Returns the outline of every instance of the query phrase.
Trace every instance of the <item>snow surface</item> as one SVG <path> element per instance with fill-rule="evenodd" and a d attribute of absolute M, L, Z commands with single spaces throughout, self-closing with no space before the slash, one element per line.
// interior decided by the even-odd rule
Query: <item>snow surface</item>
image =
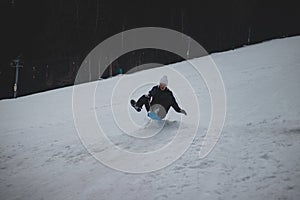
<path fill-rule="evenodd" d="M 200 160 L 199 152 L 209 122 L 211 109 L 208 91 L 201 77 L 183 62 L 164 67 L 99 81 L 95 96 L 95 106 L 88 108 L 94 111 L 104 131 L 112 142 L 121 148 L 135 152 L 153 151 L 171 141 L 180 125 L 187 134 L 195 128 L 194 122 L 186 122 L 191 113 L 196 112 L 190 93 L 197 97 L 200 114 L 200 125 L 195 137 L 187 151 L 173 163 L 159 170 L 140 174 L 124 173 L 103 165 L 90 154 L 83 145 L 75 127 L 72 110 L 72 87 L 55 90 L 15 99 L 0 101 L 0 132 L 1 136 L 0 149 L 0 199 L 172 199 L 300 199 L 300 72 L 300 36 L 274 40 L 226 52 L 211 55 L 222 75 L 226 89 L 227 99 L 227 114 L 224 128 L 216 146 L 206 158 Z M 180 105 L 188 112 L 188 116 L 183 116 L 171 110 L 168 114 L 165 126 L 161 127 L 154 123 L 149 123 L 144 111 L 136 113 L 129 106 L 129 98 L 136 98 L 150 89 L 164 73 L 168 73 L 170 86 Z M 125 92 L 115 92 L 118 81 L 143 79 L 143 77 L 152 77 L 152 80 L 129 94 Z M 130 118 L 138 125 L 126 127 L 127 123 L 115 122 L 116 115 L 130 114 Z M 173 68 L 187 79 L 193 90 L 188 89 L 189 85 L 178 80 L 175 75 L 169 73 Z M 203 58 L 196 58 L 192 62 L 204 64 Z M 128 137 L 123 129 L 139 139 Z M 111 100 L 112 95 L 120 96 Z M 77 87 L 84 87 L 89 84 L 85 84 Z M 163 129 L 157 134 L 157 129 Z"/>

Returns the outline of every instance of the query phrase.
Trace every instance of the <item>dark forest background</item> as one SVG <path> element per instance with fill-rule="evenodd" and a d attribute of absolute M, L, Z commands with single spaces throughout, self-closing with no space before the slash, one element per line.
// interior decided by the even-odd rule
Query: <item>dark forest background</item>
<path fill-rule="evenodd" d="M 15 76 L 15 69 L 10 66 L 12 60 L 20 56 L 21 62 L 24 67 L 20 69 L 19 80 L 19 89 L 18 96 L 30 94 L 51 89 L 72 85 L 77 71 L 85 57 L 93 48 L 107 38 L 123 31 L 135 28 L 152 26 L 168 28 L 182 32 L 190 36 L 199 43 L 210 53 L 228 50 L 255 43 L 276 38 L 291 36 L 300 34 L 299 20 L 300 16 L 296 1 L 233 0 L 222 0 L 174 1 L 133 0 L 129 1 L 87 0 L 1 0 L 1 34 L 0 75 L 0 99 L 13 97 L 13 87 Z M 132 52 L 125 55 L 113 63 L 111 72 L 104 73 L 103 78 L 120 73 L 118 69 L 122 68 L 124 73 L 134 66 L 150 62 L 167 64 L 176 62 L 182 59 L 168 52 L 150 49 L 145 49 Z"/>

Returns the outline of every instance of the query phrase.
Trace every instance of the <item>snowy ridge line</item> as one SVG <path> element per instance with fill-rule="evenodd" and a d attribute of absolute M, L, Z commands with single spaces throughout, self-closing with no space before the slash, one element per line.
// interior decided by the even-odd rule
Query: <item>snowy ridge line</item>
<path fill-rule="evenodd" d="M 236 51 L 243 51 L 244 48 L 247 48 L 249 51 L 249 48 L 256 48 L 261 46 L 262 45 L 266 45 L 269 43 L 279 42 L 280 43 L 284 40 L 290 40 L 299 38 L 300 36 L 290 36 L 292 37 L 280 38 L 272 39 L 249 45 L 246 45 L 242 47 L 231 50 L 220 52 L 216 52 L 208 55 L 213 57 L 215 56 L 227 54 L 230 54 Z M 26 98 L 30 96 L 36 95 L 40 95 L 44 93 L 46 93 L 47 94 L 52 92 L 53 91 L 58 91 L 72 88 L 73 86 L 65 86 L 67 87 L 58 88 L 42 92 L 19 97 L 16 99 L 0 99 L 0 103 L 2 101 L 8 101 L 12 100 L 16 101 L 18 99 L 22 98 Z M 162 67 L 171 66 L 181 64 L 183 64 L 188 61 L 184 61 L 186 60 L 179 62 L 161 66 Z M 112 78 L 119 78 L 117 77 L 121 75 L 119 75 L 106 79 L 102 79 L 93 81 L 91 82 L 100 81 L 108 81 Z M 199 59 L 197 58 L 193 58 L 188 60 L 189 61 Z M 128 76 L 132 76 L 133 74 L 122 74 Z M 134 74 L 139 73 L 143 71 L 136 71 L 138 72 L 134 72 Z M 90 84 L 88 83 L 82 83 L 85 84 Z M 148 70 L 150 69 L 145 69 Z"/>

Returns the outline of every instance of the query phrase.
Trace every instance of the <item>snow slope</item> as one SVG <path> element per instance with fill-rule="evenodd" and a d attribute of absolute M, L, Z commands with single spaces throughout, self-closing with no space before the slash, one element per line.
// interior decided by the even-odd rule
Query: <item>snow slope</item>
<path fill-rule="evenodd" d="M 112 142 L 121 148 L 135 152 L 145 152 L 154 150 L 171 141 L 180 125 L 187 134 L 195 128 L 195 122 L 186 120 L 194 112 L 199 112 L 195 107 L 190 94 L 196 95 L 200 112 L 200 126 L 192 143 L 185 153 L 171 165 L 153 172 L 138 174 L 124 173 L 103 165 L 90 154 L 82 144 L 74 123 L 72 109 L 72 87 L 60 89 L 15 99 L 0 101 L 0 133 L 1 137 L 0 148 L 0 199 L 171 199 L 300 199 L 300 84 L 300 36 L 274 40 L 226 52 L 211 55 L 222 75 L 226 89 L 227 99 L 227 116 L 222 134 L 216 146 L 206 158 L 200 160 L 199 153 L 204 134 L 209 122 L 211 109 L 208 91 L 201 77 L 183 62 L 164 67 L 99 81 L 95 96 L 95 106 L 88 108 L 95 112 L 104 131 Z M 189 113 L 187 117 L 178 114 L 171 110 L 164 127 L 148 122 L 144 111 L 137 113 L 128 107 L 128 98 L 136 98 L 150 89 L 165 72 L 169 75 L 169 84 L 180 104 Z M 143 77 L 151 77 L 151 81 L 129 94 L 125 92 L 115 92 L 117 83 L 123 79 L 134 81 Z M 116 115 L 128 114 L 138 126 L 128 126 L 115 122 Z M 170 73 L 174 69 L 188 80 L 193 90 L 188 89 L 189 85 L 177 80 L 178 75 Z M 124 134 L 122 129 L 125 129 L 135 136 L 142 137 L 137 139 Z M 201 65 L 203 59 L 199 58 L 192 61 Z M 152 136 L 153 132 L 162 129 L 159 133 Z M 118 98 L 110 99 L 117 94 Z"/>

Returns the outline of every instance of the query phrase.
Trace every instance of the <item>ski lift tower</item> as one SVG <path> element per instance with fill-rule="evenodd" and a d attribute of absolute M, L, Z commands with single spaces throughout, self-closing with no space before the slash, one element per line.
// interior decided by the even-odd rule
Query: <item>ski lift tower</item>
<path fill-rule="evenodd" d="M 17 96 L 18 82 L 19 72 L 19 68 L 21 68 L 24 66 L 20 64 L 20 56 L 17 57 L 17 58 L 12 61 L 11 66 L 12 67 L 16 68 L 15 69 L 15 81 L 13 89 L 14 91 L 14 98 L 18 97 Z"/>

